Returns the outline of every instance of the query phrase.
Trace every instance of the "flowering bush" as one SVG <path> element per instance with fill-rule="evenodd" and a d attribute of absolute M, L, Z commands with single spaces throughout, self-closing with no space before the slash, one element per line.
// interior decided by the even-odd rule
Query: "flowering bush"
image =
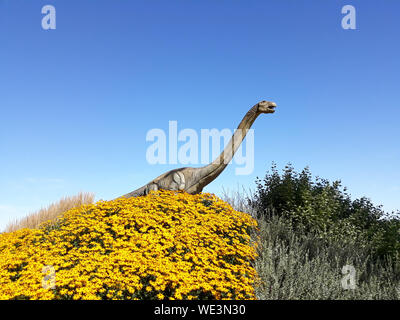
<path fill-rule="evenodd" d="M 230 205 L 213 195 L 206 193 L 195 195 L 180 192 L 160 191 L 144 197 L 103 201 L 70 210 L 58 221 L 45 223 L 38 229 L 24 229 L 0 235 L 0 299 L 255 299 L 253 285 L 257 276 L 252 264 L 257 251 L 250 241 L 250 229 L 256 227 L 256 221 L 244 213 L 235 211 Z"/>

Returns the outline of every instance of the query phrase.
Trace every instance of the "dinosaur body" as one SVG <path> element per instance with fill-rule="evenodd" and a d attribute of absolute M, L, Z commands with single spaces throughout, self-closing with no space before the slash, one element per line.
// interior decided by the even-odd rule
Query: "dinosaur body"
<path fill-rule="evenodd" d="M 219 156 L 212 162 L 205 166 L 197 168 L 187 167 L 171 170 L 154 179 L 142 187 L 136 190 L 122 196 L 124 198 L 134 197 L 146 195 L 152 190 L 157 190 L 161 189 L 168 190 L 181 190 L 191 194 L 196 194 L 202 192 L 203 188 L 218 177 L 232 159 L 244 138 L 257 117 L 263 113 L 274 113 L 276 105 L 274 102 L 262 101 L 252 107 L 243 118 L 228 144 Z"/>

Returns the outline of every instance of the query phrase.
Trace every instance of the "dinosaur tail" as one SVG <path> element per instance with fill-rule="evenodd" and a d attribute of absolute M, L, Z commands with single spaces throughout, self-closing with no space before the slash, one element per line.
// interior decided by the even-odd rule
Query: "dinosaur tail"
<path fill-rule="evenodd" d="M 129 193 L 117 198 L 118 199 L 122 198 L 126 198 L 142 196 L 146 195 L 147 185 L 146 185 L 142 187 Z"/>

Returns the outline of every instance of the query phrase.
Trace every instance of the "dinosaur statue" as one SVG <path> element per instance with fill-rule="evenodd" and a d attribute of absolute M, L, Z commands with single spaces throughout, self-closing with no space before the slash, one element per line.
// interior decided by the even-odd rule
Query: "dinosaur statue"
<path fill-rule="evenodd" d="M 171 170 L 161 175 L 140 188 L 122 196 L 119 198 L 127 198 L 147 195 L 152 190 L 157 190 L 161 189 L 168 190 L 181 190 L 191 194 L 196 194 L 202 192 L 203 188 L 219 176 L 231 160 L 256 118 L 263 113 L 274 113 L 276 106 L 275 102 L 261 101 L 252 107 L 243 118 L 228 144 L 219 156 L 212 162 L 205 166 L 197 168 L 187 167 Z"/>

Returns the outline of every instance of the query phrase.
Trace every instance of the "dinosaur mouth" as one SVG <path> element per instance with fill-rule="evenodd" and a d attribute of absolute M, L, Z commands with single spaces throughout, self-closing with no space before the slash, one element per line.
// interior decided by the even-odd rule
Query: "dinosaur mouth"
<path fill-rule="evenodd" d="M 268 109 L 271 113 L 274 113 L 275 111 L 276 106 L 269 106 Z"/>

